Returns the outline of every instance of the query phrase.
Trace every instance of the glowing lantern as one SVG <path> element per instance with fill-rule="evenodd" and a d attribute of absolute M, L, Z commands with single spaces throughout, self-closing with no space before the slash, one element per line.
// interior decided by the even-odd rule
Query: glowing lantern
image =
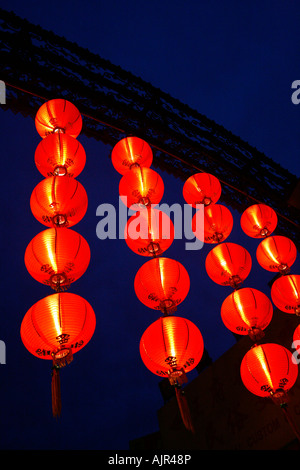
<path fill-rule="evenodd" d="M 37 234 L 28 245 L 25 252 L 25 264 L 27 269 L 31 276 L 39 282 L 50 286 L 56 290 L 63 290 L 83 275 L 89 265 L 90 259 L 90 249 L 88 244 L 84 238 L 76 232 L 70 229 L 59 229 L 51 228 Z"/>
<path fill-rule="evenodd" d="M 77 108 L 70 102 L 64 99 L 55 99 L 48 101 L 41 106 L 38 111 L 35 118 L 35 124 L 37 131 L 42 138 L 44 138 L 50 134 L 55 133 L 65 133 L 70 135 L 75 138 L 80 134 L 82 127 L 82 118 Z"/>
<path fill-rule="evenodd" d="M 284 312 L 292 314 L 300 315 L 300 275 L 292 275 L 288 274 L 290 275 L 283 276 L 276 280 L 274 282 L 271 289 L 271 297 L 273 302 L 277 308 Z"/>
<path fill-rule="evenodd" d="M 225 242 L 213 248 L 208 254 L 206 258 L 205 265 L 208 276 L 216 283 L 225 286 L 230 286 L 234 288 L 238 287 L 247 277 L 249 275 L 252 265 L 251 257 L 248 251 L 238 244 Z"/>
<path fill-rule="evenodd" d="M 125 205 L 134 209 L 138 210 L 140 205 L 147 206 L 151 204 L 153 206 L 159 204 L 163 196 L 164 190 L 164 184 L 162 179 L 158 173 L 149 168 L 141 167 L 136 167 L 125 174 L 122 178 L 119 185 L 119 192 L 121 199 Z M 132 206 L 136 204 L 136 207 Z"/>
<path fill-rule="evenodd" d="M 247 389 L 252 393 L 261 397 L 268 397 L 288 391 L 294 384 L 298 375 L 298 367 L 293 361 L 291 352 L 281 345 L 271 343 L 259 345 L 253 346 L 246 354 L 242 360 L 240 372 L 242 381 Z"/>
<path fill-rule="evenodd" d="M 241 227 L 245 234 L 253 238 L 263 238 L 270 235 L 275 229 L 278 221 L 276 212 L 270 207 L 264 204 L 256 204 L 247 208 L 243 213 L 240 221 Z"/>
<path fill-rule="evenodd" d="M 114 147 L 111 155 L 112 163 L 116 171 L 123 175 L 131 169 L 139 166 L 142 167 L 150 167 L 152 163 L 153 159 L 153 154 L 151 148 L 147 142 L 140 138 L 136 137 L 126 137 L 118 142 Z"/>
<path fill-rule="evenodd" d="M 126 243 L 131 250 L 142 256 L 152 257 L 160 255 L 168 249 L 174 240 L 174 226 L 168 215 L 161 211 L 150 207 L 138 211 L 131 217 L 129 219 L 125 227 L 124 235 Z"/>
<path fill-rule="evenodd" d="M 204 349 L 203 339 L 201 333 L 194 323 L 184 318 L 175 316 L 164 316 L 157 320 L 148 327 L 142 336 L 140 343 L 140 352 L 141 358 L 144 364 L 152 373 L 161 377 L 166 377 L 175 388 L 180 411 L 184 423 L 188 430 L 194 431 L 190 417 L 188 407 L 180 387 L 186 380 L 185 374 L 195 368 L 198 364 L 202 357 Z"/>
<path fill-rule="evenodd" d="M 186 297 L 189 291 L 190 285 L 190 279 L 187 271 L 182 264 L 172 259 L 166 258 L 154 258 L 143 264 L 136 274 L 134 282 L 134 289 L 139 300 L 146 306 L 156 310 L 160 310 L 165 313 L 176 310 L 176 306 L 182 302 Z"/>
<path fill-rule="evenodd" d="M 231 293 L 224 301 L 221 308 L 221 317 L 224 324 L 230 331 L 242 335 L 249 335 L 252 340 L 256 341 L 260 339 L 264 336 L 263 330 L 268 326 L 272 318 L 273 312 L 273 307 L 271 302 L 265 294 L 255 289 L 249 288 L 242 288 Z"/>
<path fill-rule="evenodd" d="M 81 143 L 76 139 L 67 134 L 57 133 L 50 134 L 39 143 L 35 152 L 35 163 L 37 168 L 42 175 L 46 177 L 53 176 L 62 176 L 77 177 L 82 171 L 86 162 L 86 153 Z"/>
<path fill-rule="evenodd" d="M 206 206 L 213 203 L 216 203 L 219 199 L 221 195 L 221 185 L 218 179 L 214 176 L 208 173 L 198 173 L 189 177 L 184 184 L 183 189 L 183 197 L 187 203 L 194 207 L 198 204 L 203 204 Z"/>
<path fill-rule="evenodd" d="M 94 312 L 90 304 L 84 299 L 77 295 L 69 293 L 56 293 L 40 300 L 29 309 L 23 319 L 20 332 L 22 341 L 26 349 L 33 355 L 38 358 L 53 361 L 52 390 L 52 404 L 54 416 L 59 416 L 61 409 L 59 374 L 59 369 L 72 361 L 73 355 L 85 347 L 93 336 L 96 324 L 96 320 Z"/>
<path fill-rule="evenodd" d="M 218 204 L 212 204 L 204 208 L 204 226 L 202 231 L 201 222 L 198 218 L 202 217 L 202 214 L 198 211 L 194 214 L 192 221 L 192 230 L 196 237 L 200 240 L 206 243 L 218 243 L 224 241 L 230 234 L 232 230 L 233 224 L 233 218 L 231 213 L 228 208 L 222 205 Z"/>
<path fill-rule="evenodd" d="M 30 206 L 33 214 L 36 219 L 43 224 L 49 227 L 60 227 L 73 226 L 81 220 L 87 211 L 88 204 L 88 200 L 86 192 L 82 184 L 73 178 L 63 178 L 54 176 L 46 178 L 39 183 L 35 188 L 32 193 L 30 201 Z"/>
<path fill-rule="evenodd" d="M 298 375 L 298 365 L 290 351 L 280 345 L 271 343 L 260 345 L 256 345 L 247 352 L 242 361 L 240 370 L 242 382 L 249 391 L 257 396 L 265 398 L 271 398 L 274 403 L 279 406 L 285 415 L 287 421 L 298 440 L 300 441 L 300 432 L 292 417 L 288 412 L 288 392 L 296 382 Z"/>
<path fill-rule="evenodd" d="M 256 254 L 257 260 L 261 267 L 269 271 L 275 272 L 279 272 L 283 274 L 288 273 L 297 256 L 297 250 L 295 245 L 289 238 L 282 236 L 270 236 L 262 241 L 257 248 Z"/>

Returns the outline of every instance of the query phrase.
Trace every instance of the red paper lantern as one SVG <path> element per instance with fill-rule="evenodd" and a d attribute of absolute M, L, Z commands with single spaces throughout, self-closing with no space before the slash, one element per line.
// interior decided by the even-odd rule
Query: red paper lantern
<path fill-rule="evenodd" d="M 95 329 L 96 321 L 95 314 L 90 304 L 84 299 L 78 295 L 64 292 L 50 295 L 40 300 L 31 307 L 27 312 L 21 324 L 21 338 L 26 348 L 30 353 L 39 358 L 48 360 L 59 359 L 65 352 L 70 351 L 74 354 L 81 350 L 88 343 L 92 337 Z"/>
<path fill-rule="evenodd" d="M 230 286 L 235 288 L 241 284 L 246 279 L 250 272 L 252 265 L 251 257 L 248 251 L 238 244 L 225 242 L 213 248 L 207 255 L 205 265 L 208 276 L 216 283 L 225 286 Z"/>
<path fill-rule="evenodd" d="M 124 234 L 125 240 L 129 248 L 134 252 L 142 256 L 152 257 L 160 255 L 168 249 L 174 240 L 174 225 L 166 213 L 154 208 L 149 207 L 138 211 L 131 217 L 129 219 L 125 227 Z"/>
<path fill-rule="evenodd" d="M 114 167 L 119 173 L 123 175 L 131 169 L 139 166 L 144 167 L 150 167 L 152 163 L 153 159 L 153 154 L 151 148 L 147 142 L 140 138 L 136 137 L 126 137 L 118 142 L 114 147 L 111 155 L 112 163 Z"/>
<path fill-rule="evenodd" d="M 169 316 L 165 316 L 160 318 L 149 326 L 142 336 L 140 343 L 140 352 L 141 358 L 144 364 L 152 373 L 161 377 L 167 377 L 175 389 L 177 401 L 183 422 L 186 428 L 190 431 L 195 432 L 186 398 L 180 388 L 183 383 L 186 382 L 186 373 L 190 371 L 196 367 L 202 358 L 204 347 L 203 339 L 201 333 L 194 323 L 184 318 Z"/>
<path fill-rule="evenodd" d="M 31 276 L 39 282 L 50 286 L 57 291 L 66 288 L 84 274 L 90 262 L 90 249 L 88 244 L 82 236 L 73 230 L 67 229 L 59 229 L 51 228 L 37 234 L 28 245 L 25 252 L 25 264 L 27 269 Z"/>
<path fill-rule="evenodd" d="M 184 318 L 175 316 L 164 316 L 157 320 L 148 327 L 142 336 L 140 343 L 140 352 L 142 360 L 147 368 L 153 373 L 161 377 L 167 377 L 180 375 L 183 370 L 186 373 L 195 368 L 201 359 L 204 351 L 204 345 L 201 333 L 194 323 Z"/>
<path fill-rule="evenodd" d="M 221 195 L 221 185 L 218 179 L 214 176 L 208 173 L 198 173 L 189 177 L 184 184 L 183 189 L 183 196 L 186 202 L 190 205 L 194 207 L 198 204 L 203 204 L 206 206 L 213 203 L 216 203 L 219 199 Z"/>
<path fill-rule="evenodd" d="M 94 312 L 90 304 L 84 299 L 77 295 L 69 293 L 56 293 L 40 300 L 28 310 L 22 322 L 20 332 L 22 341 L 26 349 L 33 355 L 41 359 L 52 360 L 53 365 L 51 386 L 52 396 L 52 410 L 55 417 L 59 416 L 61 412 L 61 405 L 60 382 L 59 369 L 69 364 L 73 359 L 73 355 L 85 347 L 93 336 L 96 324 L 96 320 Z"/>
<path fill-rule="evenodd" d="M 273 315 L 273 307 L 271 302 L 265 294 L 255 289 L 249 288 L 242 288 L 231 293 L 224 301 L 221 308 L 221 317 L 224 324 L 229 330 L 240 335 L 249 335 L 254 340 L 261 339 L 263 336 L 262 332 L 269 324 Z"/>
<path fill-rule="evenodd" d="M 289 238 L 282 236 L 270 236 L 262 241 L 257 248 L 256 254 L 257 260 L 261 267 L 269 271 L 276 272 L 280 272 L 283 274 L 288 273 L 297 256 L 297 250 L 295 245 Z"/>
<path fill-rule="evenodd" d="M 263 238 L 270 235 L 275 229 L 277 225 L 278 220 L 276 212 L 270 207 L 264 204 L 256 204 L 249 207 L 244 211 L 241 217 L 240 224 L 241 222 L 241 227 L 245 234 L 253 238 Z"/>
<path fill-rule="evenodd" d="M 67 134 L 57 133 L 50 134 L 39 143 L 35 152 L 35 163 L 37 168 L 42 175 L 46 177 L 53 176 L 62 176 L 77 177 L 82 171 L 86 162 L 86 153 L 81 143 L 76 139 Z"/>
<path fill-rule="evenodd" d="M 230 234 L 232 230 L 233 224 L 233 218 L 231 213 L 228 208 L 222 205 L 218 204 L 212 204 L 204 208 L 204 214 L 203 228 L 202 225 L 202 216 L 201 211 L 197 211 L 193 217 L 192 222 L 192 230 L 196 237 L 203 242 L 212 244 L 221 242 L 225 240 Z"/>
<path fill-rule="evenodd" d="M 285 275 L 287 276 L 282 276 L 276 280 L 274 282 L 271 289 L 271 297 L 273 302 L 277 308 L 284 312 L 293 314 L 300 315 L 300 275 Z"/>
<path fill-rule="evenodd" d="M 73 178 L 63 178 L 54 176 L 46 178 L 39 183 L 35 188 L 32 193 L 30 201 L 30 207 L 35 218 L 44 225 L 51 227 L 72 227 L 80 221 L 86 213 L 88 205 L 88 198 L 85 190 L 81 183 Z"/>
<path fill-rule="evenodd" d="M 242 381 L 247 389 L 252 393 L 261 397 L 268 397 L 286 392 L 294 385 L 298 375 L 298 366 L 293 362 L 291 352 L 284 347 L 280 345 L 272 343 L 266 343 L 268 344 L 256 345 L 247 352 L 242 361 L 240 371 Z"/>
<path fill-rule="evenodd" d="M 41 106 L 38 111 L 35 118 L 35 124 L 37 131 L 42 138 L 44 138 L 50 134 L 55 133 L 65 133 L 70 135 L 75 138 L 80 134 L 82 127 L 82 118 L 77 108 L 70 102 L 64 99 L 55 99 L 48 101 Z"/>
<path fill-rule="evenodd" d="M 156 172 L 149 168 L 141 167 L 136 167 L 127 172 L 122 178 L 119 185 L 119 192 L 121 199 L 126 206 L 130 207 L 134 210 L 138 210 L 140 205 L 147 206 L 151 204 L 153 206 L 159 204 L 163 196 L 164 190 L 164 184 L 160 175 Z"/>
<path fill-rule="evenodd" d="M 155 310 L 160 310 L 163 312 L 173 311 L 186 297 L 189 291 L 190 285 L 190 279 L 187 271 L 182 264 L 172 259 L 166 258 L 154 258 L 142 265 L 135 276 L 134 285 L 135 292 L 139 300 L 145 305 Z"/>

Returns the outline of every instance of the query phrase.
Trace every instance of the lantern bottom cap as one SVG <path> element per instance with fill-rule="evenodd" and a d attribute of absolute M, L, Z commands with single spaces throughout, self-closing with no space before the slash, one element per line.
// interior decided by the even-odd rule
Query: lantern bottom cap
<path fill-rule="evenodd" d="M 290 267 L 286 264 L 283 263 L 278 266 L 278 271 L 282 274 L 289 274 L 290 272 Z"/>
<path fill-rule="evenodd" d="M 261 229 L 260 232 L 260 236 L 265 237 L 270 233 L 268 229 L 265 227 Z"/>
<path fill-rule="evenodd" d="M 257 327 L 251 327 L 248 331 L 248 335 L 252 341 L 257 342 L 255 341 L 260 341 L 265 335 L 264 331 L 261 328 Z"/>
<path fill-rule="evenodd" d="M 70 282 L 67 276 L 63 273 L 56 273 L 50 276 L 50 284 L 51 288 L 57 291 L 60 291 L 68 288 L 70 284 Z"/>
<path fill-rule="evenodd" d="M 54 168 L 53 172 L 55 176 L 65 176 L 67 173 L 67 168 L 63 165 L 58 165 Z"/>
<path fill-rule="evenodd" d="M 187 382 L 187 378 L 184 369 L 180 368 L 173 368 L 168 371 L 170 384 L 173 385 L 182 385 L 182 384 Z"/>
<path fill-rule="evenodd" d="M 72 362 L 73 358 L 73 356 L 72 349 L 68 348 L 64 348 L 52 353 L 53 363 L 54 367 L 59 367 L 57 368 L 63 367 Z"/>
<path fill-rule="evenodd" d="M 237 288 L 242 282 L 242 280 L 239 275 L 232 275 L 231 277 L 230 275 L 229 281 L 229 285 L 234 288 Z"/>
<path fill-rule="evenodd" d="M 160 247 L 159 243 L 155 242 L 150 242 L 148 246 L 147 245 L 147 250 L 149 254 L 154 255 L 155 255 L 159 254 L 161 250 Z"/>
<path fill-rule="evenodd" d="M 67 216 L 64 214 L 56 214 L 56 215 L 52 217 L 52 221 L 54 226 L 57 227 L 64 227 L 68 225 L 69 225 L 68 222 Z"/>

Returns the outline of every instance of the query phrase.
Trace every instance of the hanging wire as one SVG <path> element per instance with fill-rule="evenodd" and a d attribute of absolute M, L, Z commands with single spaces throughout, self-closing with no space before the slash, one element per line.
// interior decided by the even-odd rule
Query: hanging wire
<path fill-rule="evenodd" d="M 162 152 L 175 159 L 193 168 L 198 172 L 206 173 L 206 171 L 193 164 L 182 159 L 178 156 L 156 145 L 149 142 L 150 145 L 158 151 Z M 250 195 L 238 188 L 223 180 L 218 178 L 221 183 L 245 196 L 247 199 L 251 199 L 253 201 L 257 204 L 262 204 L 263 202 Z M 121 133 L 125 134 L 127 132 L 123 129 L 121 129 L 111 124 L 89 115 L 84 113 L 80 114 L 85 117 L 101 124 L 105 126 L 116 130 Z M 6 86 L 8 86 L 46 101 L 50 98 L 46 98 L 17 86 L 9 83 L 5 82 Z M 296 227 L 300 229 L 300 225 L 291 220 L 287 217 L 283 215 L 278 213 L 279 216 L 283 219 L 294 225 Z"/>

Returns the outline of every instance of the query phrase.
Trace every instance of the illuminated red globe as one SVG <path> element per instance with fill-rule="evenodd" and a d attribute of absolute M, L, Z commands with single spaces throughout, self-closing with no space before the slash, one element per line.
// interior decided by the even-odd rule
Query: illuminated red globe
<path fill-rule="evenodd" d="M 41 137 L 44 138 L 53 133 L 65 133 L 75 138 L 80 134 L 82 127 L 82 118 L 80 113 L 74 104 L 64 99 L 55 99 L 45 102 L 39 109 L 35 118 L 35 125 L 38 132 Z"/>
<path fill-rule="evenodd" d="M 251 271 L 252 261 L 250 254 L 245 248 L 237 244 L 225 242 L 214 247 L 208 254 L 206 258 L 205 265 L 208 276 L 216 283 L 225 286 L 230 286 L 234 288 L 238 287 L 247 277 Z"/>
<path fill-rule="evenodd" d="M 217 202 L 220 198 L 222 189 L 219 180 L 215 176 L 208 173 L 198 173 L 189 177 L 184 184 L 183 189 L 183 196 L 186 202 L 193 207 L 196 207 L 197 204 L 203 204 L 206 206 Z"/>
<path fill-rule="evenodd" d="M 284 347 L 280 345 L 272 343 L 256 345 L 247 352 L 242 361 L 240 371 L 242 381 L 247 389 L 252 393 L 261 397 L 269 397 L 273 395 L 279 394 L 283 391 L 287 392 L 296 382 L 298 375 L 298 365 L 294 363 L 292 353 Z"/>
<path fill-rule="evenodd" d="M 187 271 L 182 264 L 175 260 L 163 257 L 159 257 L 150 260 L 142 265 L 135 276 L 134 285 L 135 292 L 139 300 L 146 306 L 155 310 L 167 311 L 176 308 L 186 297 L 189 291 L 190 285 L 190 279 Z"/>
<path fill-rule="evenodd" d="M 221 309 L 221 317 L 224 324 L 229 330 L 237 334 L 244 335 L 248 335 L 254 339 L 261 334 L 261 331 L 265 329 L 270 324 L 273 314 L 273 307 L 271 301 L 264 293 L 252 288 L 247 287 L 245 288 L 239 289 L 230 294 L 223 302 Z"/>
<path fill-rule="evenodd" d="M 129 248 L 134 252 L 142 256 L 151 257 L 159 256 L 169 248 L 173 242 L 175 233 L 173 224 L 169 216 L 164 212 L 150 207 L 140 210 L 130 217 L 125 227 L 124 233 L 125 241 Z"/>
<path fill-rule="evenodd" d="M 277 308 L 284 312 L 292 314 L 300 315 L 300 275 L 292 275 L 290 274 L 276 279 L 272 285 L 271 292 L 271 297 L 273 302 Z"/>
<path fill-rule="evenodd" d="M 114 147 L 112 151 L 111 157 L 112 163 L 116 171 L 123 175 L 133 168 L 139 167 L 150 167 L 152 163 L 153 159 L 153 154 L 150 145 L 142 139 L 134 136 L 124 138 L 117 143 Z"/>
<path fill-rule="evenodd" d="M 142 336 L 140 343 L 140 353 L 142 360 L 147 368 L 153 373 L 161 377 L 169 377 L 173 375 L 179 374 L 183 371 L 187 373 L 196 367 L 200 361 L 202 357 L 204 349 L 204 342 L 200 330 L 191 321 L 181 317 L 173 316 L 164 316 L 157 320 L 148 327 Z"/>
<path fill-rule="evenodd" d="M 241 227 L 245 234 L 253 238 L 263 238 L 270 235 L 275 229 L 277 225 L 278 220 L 276 212 L 270 207 L 264 204 L 256 204 L 247 208 L 243 213 L 240 221 Z"/>
<path fill-rule="evenodd" d="M 291 267 L 295 261 L 297 256 L 297 250 L 295 245 L 292 240 L 284 236 L 270 236 L 261 241 L 257 248 L 256 254 L 257 260 L 261 267 L 269 271 L 283 273 L 281 274 L 289 273 Z"/>

